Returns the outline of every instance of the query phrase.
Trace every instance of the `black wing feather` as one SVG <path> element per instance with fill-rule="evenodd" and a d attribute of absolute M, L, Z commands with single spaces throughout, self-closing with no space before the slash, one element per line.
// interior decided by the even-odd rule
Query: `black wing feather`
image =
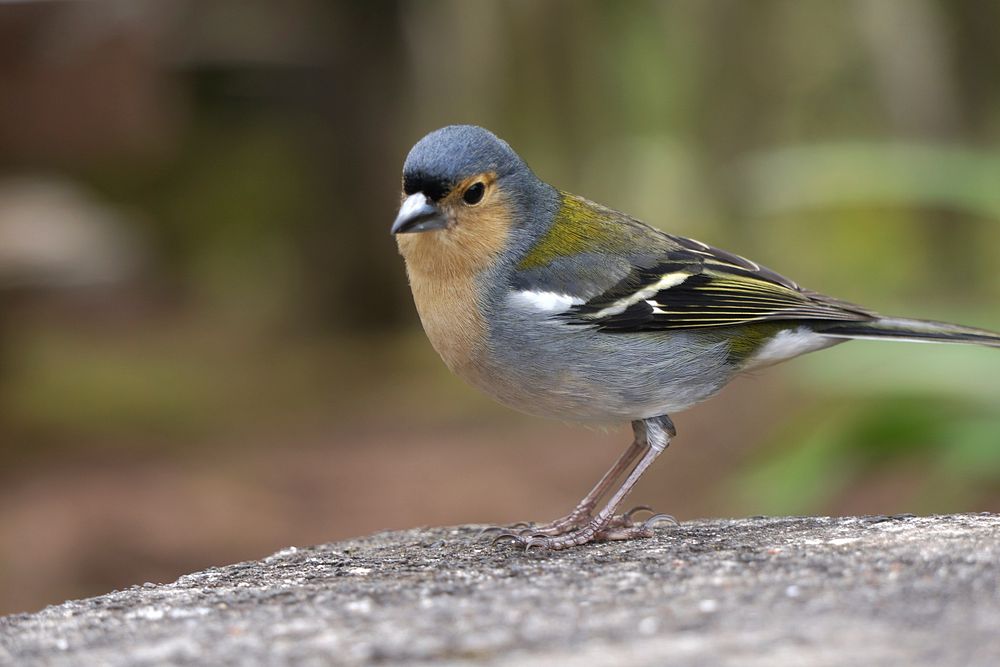
<path fill-rule="evenodd" d="M 876 316 L 863 308 L 806 290 L 784 276 L 744 258 L 689 239 L 670 236 L 679 248 L 665 253 L 658 262 L 650 266 L 634 266 L 632 272 L 605 292 L 570 310 L 564 316 L 574 323 L 594 325 L 603 330 L 618 332 L 681 329 L 728 326 L 757 322 L 806 320 L 833 321 L 866 321 Z M 655 288 L 664 282 L 669 286 L 662 289 Z"/>

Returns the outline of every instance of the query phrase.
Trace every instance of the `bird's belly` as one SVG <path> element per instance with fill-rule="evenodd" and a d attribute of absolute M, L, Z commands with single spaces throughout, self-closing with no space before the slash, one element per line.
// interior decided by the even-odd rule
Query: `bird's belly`
<path fill-rule="evenodd" d="M 459 374 L 507 406 L 532 414 L 575 421 L 608 422 L 639 419 L 672 413 L 684 409 L 713 395 L 730 380 L 735 370 L 728 360 L 728 343 L 713 337 L 685 332 L 671 333 L 614 334 L 556 321 L 529 321 L 516 313 L 495 322 L 491 330 L 489 352 L 474 368 Z"/>

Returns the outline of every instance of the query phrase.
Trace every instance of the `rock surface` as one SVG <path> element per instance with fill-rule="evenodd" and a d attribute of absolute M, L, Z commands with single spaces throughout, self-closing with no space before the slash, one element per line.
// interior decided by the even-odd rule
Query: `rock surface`
<path fill-rule="evenodd" d="M 477 538 L 478 527 L 411 530 L 308 548 L 289 548 L 260 561 L 208 569 L 163 585 L 148 584 L 94 598 L 69 602 L 34 613 L 0 617 L 0 663 L 21 665 L 270 664 L 350 664 L 372 662 L 484 663 L 522 665 L 725 665 L 826 664 L 1000 665 L 1000 514 L 925 517 L 791 518 L 697 521 L 659 530 L 655 539 L 594 545 L 561 552 L 528 552 Z"/>

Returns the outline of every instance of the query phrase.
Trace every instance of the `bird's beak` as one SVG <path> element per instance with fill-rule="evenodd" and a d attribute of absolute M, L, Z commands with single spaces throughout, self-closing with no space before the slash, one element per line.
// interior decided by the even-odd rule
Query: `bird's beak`
<path fill-rule="evenodd" d="M 397 216 L 391 228 L 391 234 L 423 232 L 447 227 L 447 221 L 441 209 L 430 202 L 423 193 L 419 192 L 407 197 L 402 203 Z"/>

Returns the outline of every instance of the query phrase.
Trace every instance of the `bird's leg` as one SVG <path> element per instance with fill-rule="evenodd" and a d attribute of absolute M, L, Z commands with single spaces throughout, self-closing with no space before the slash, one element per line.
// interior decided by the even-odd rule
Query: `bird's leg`
<path fill-rule="evenodd" d="M 617 508 L 632 489 L 644 472 L 667 446 L 676 432 L 669 417 L 662 416 L 633 422 L 637 442 L 642 443 L 639 450 L 645 450 L 640 460 L 600 512 L 585 523 L 559 535 L 534 534 L 528 535 L 510 532 L 500 534 L 495 540 L 509 539 L 528 548 L 535 546 L 556 550 L 564 549 L 597 540 L 616 540 L 652 536 L 652 525 L 664 517 L 656 515 L 642 524 L 633 524 L 628 521 L 615 523 Z"/>
<path fill-rule="evenodd" d="M 615 463 L 570 513 L 563 517 L 542 525 L 526 527 L 523 532 L 530 534 L 559 535 L 581 526 L 589 521 L 598 502 L 602 498 L 612 485 L 635 461 L 647 446 L 637 431 L 633 441 Z"/>

